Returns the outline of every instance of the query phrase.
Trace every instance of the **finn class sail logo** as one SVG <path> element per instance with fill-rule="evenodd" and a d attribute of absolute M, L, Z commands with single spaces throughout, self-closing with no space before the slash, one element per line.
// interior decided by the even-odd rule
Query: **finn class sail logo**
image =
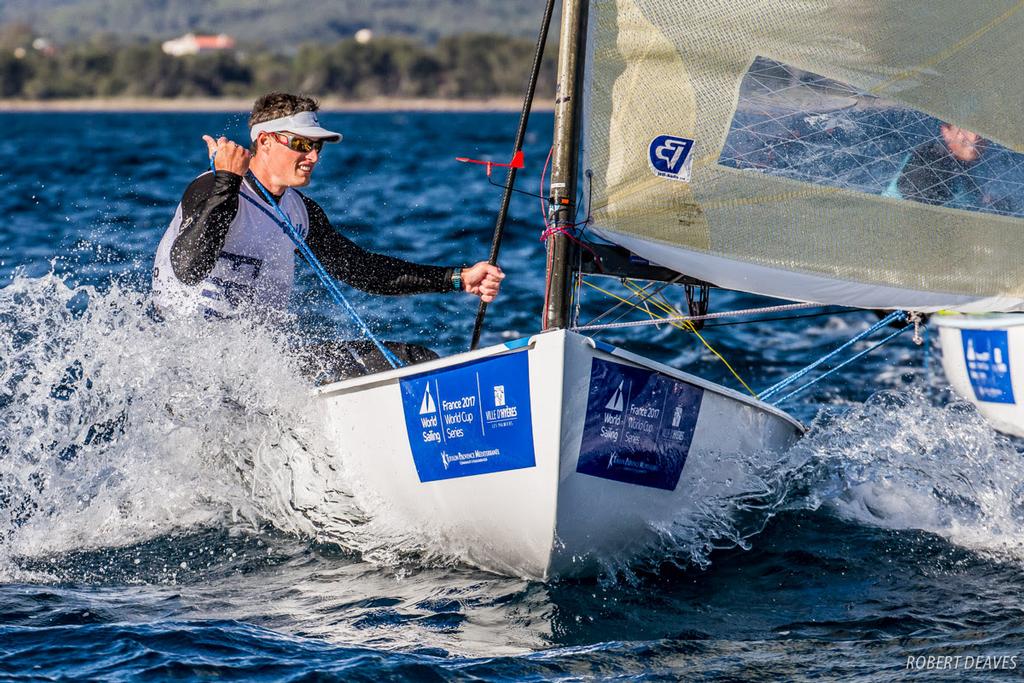
<path fill-rule="evenodd" d="M 660 135 L 652 140 L 649 147 L 649 163 L 657 176 L 686 182 L 690 182 L 692 163 L 692 151 L 695 140 L 671 135 Z"/>

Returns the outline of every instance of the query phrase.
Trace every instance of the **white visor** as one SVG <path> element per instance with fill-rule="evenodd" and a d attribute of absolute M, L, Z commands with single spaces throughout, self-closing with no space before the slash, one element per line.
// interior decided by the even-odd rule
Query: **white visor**
<path fill-rule="evenodd" d="M 267 121 L 254 125 L 250 131 L 250 140 L 255 141 L 261 132 L 280 132 L 287 131 L 300 136 L 312 139 L 318 139 L 328 143 L 336 143 L 341 141 L 342 134 L 325 129 L 320 126 L 315 112 L 305 111 L 296 114 Z"/>

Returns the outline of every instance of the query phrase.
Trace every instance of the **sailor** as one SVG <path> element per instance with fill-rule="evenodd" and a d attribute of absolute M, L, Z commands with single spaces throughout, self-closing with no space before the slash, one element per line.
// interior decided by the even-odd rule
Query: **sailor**
<path fill-rule="evenodd" d="M 154 302 L 163 316 L 200 312 L 209 317 L 231 317 L 251 311 L 285 310 L 294 281 L 295 247 L 282 228 L 282 222 L 264 193 L 269 193 L 331 276 L 369 293 L 391 295 L 456 291 L 468 292 L 489 303 L 497 296 L 504 275 L 500 268 L 483 261 L 466 268 L 422 265 L 365 250 L 334 230 L 325 212 L 316 202 L 295 188 L 308 186 L 325 144 L 341 142 L 341 134 L 320 127 L 317 116 L 319 105 L 313 98 L 284 93 L 270 93 L 256 100 L 249 119 L 251 147 L 247 149 L 224 137 L 203 136 L 215 169 L 202 174 L 188 186 L 157 249 L 153 277 Z"/>
<path fill-rule="evenodd" d="M 911 200 L 937 206 L 950 206 L 972 210 L 977 210 L 984 205 L 985 198 L 974 172 L 973 168 L 985 149 L 985 140 L 972 131 L 947 123 L 940 123 L 938 136 L 917 146 L 905 157 L 902 167 L 882 194 L 886 197 Z"/>

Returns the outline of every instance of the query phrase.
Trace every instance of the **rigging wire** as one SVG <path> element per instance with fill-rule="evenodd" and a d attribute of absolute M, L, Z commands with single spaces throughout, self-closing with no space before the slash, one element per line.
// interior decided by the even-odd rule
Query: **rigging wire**
<path fill-rule="evenodd" d="M 539 239 L 543 241 L 556 234 L 562 234 L 569 238 L 592 253 L 599 262 L 600 260 L 596 253 L 579 240 L 586 225 L 590 223 L 592 216 L 590 212 L 590 207 L 592 200 L 593 184 L 591 171 L 587 170 L 585 174 L 588 181 L 588 198 L 587 202 L 588 210 L 586 218 L 582 221 L 577 221 L 580 205 L 577 204 L 572 223 L 564 226 L 556 226 L 548 223 L 546 216 L 544 216 L 544 221 L 545 229 Z M 551 204 L 550 199 L 542 199 L 542 207 L 545 201 L 550 208 Z M 585 227 L 576 234 L 571 233 L 570 230 L 576 231 L 581 226 Z M 541 182 L 543 182 L 543 172 L 542 170 Z"/>
<path fill-rule="evenodd" d="M 635 291 L 627 300 L 626 304 L 635 297 L 640 296 L 655 296 L 670 285 L 679 280 L 682 276 L 681 275 L 668 281 L 660 282 L 658 287 L 650 292 L 646 291 L 655 283 L 651 282 Z M 588 321 L 588 325 L 595 324 L 600 320 L 622 306 L 624 302 L 620 302 Z M 612 322 L 617 322 L 630 312 L 627 310 L 619 314 Z"/>
<path fill-rule="evenodd" d="M 821 306 L 820 304 L 812 303 L 795 303 L 772 306 L 720 312 L 697 316 L 677 316 L 656 320 L 648 320 L 630 321 L 579 326 L 575 330 L 582 331 L 612 329 L 653 325 L 669 322 L 683 322 L 693 320 L 708 320 L 734 316 L 751 315 L 759 313 L 766 313 L 805 309 Z"/>
<path fill-rule="evenodd" d="M 818 304 L 793 304 L 723 312 L 698 316 L 662 316 L 650 309 L 650 303 L 663 312 L 671 314 L 680 312 L 665 296 L 662 290 L 671 283 L 665 283 L 653 293 L 646 290 L 654 283 L 641 286 L 628 279 L 622 279 L 621 283 L 632 292 L 629 298 L 622 297 L 581 278 L 582 283 L 618 301 L 616 305 L 599 315 L 595 320 L 602 318 L 620 306 L 625 305 L 644 312 L 649 316 L 649 320 L 620 323 L 592 324 L 574 327 L 577 331 L 586 329 L 605 330 L 642 324 L 646 325 L 667 323 L 678 329 L 694 333 L 705 347 L 722 362 L 732 375 L 755 399 L 766 400 L 785 387 L 793 383 L 823 363 L 833 358 L 857 342 L 889 324 L 908 320 L 904 311 L 895 311 L 808 366 L 759 394 L 754 392 L 730 364 L 697 330 L 692 321 L 698 319 L 712 319 L 732 315 L 747 315 L 762 312 L 807 308 Z M 775 406 L 789 399 L 883 345 L 915 326 L 908 324 L 863 351 L 859 352 L 812 380 L 772 402 Z M 825 311 L 809 314 L 723 323 L 717 325 L 764 322 L 770 320 L 783 320 L 860 312 L 856 308 L 837 311 Z"/>
<path fill-rule="evenodd" d="M 780 398 L 772 402 L 772 405 L 776 406 L 803 391 L 855 361 L 896 338 L 910 329 L 914 329 L 914 325 L 909 324 L 892 333 L 887 336 L 873 345 L 859 352 L 817 377 Z M 891 315 L 901 314 L 905 316 L 905 312 L 898 311 Z"/>
<path fill-rule="evenodd" d="M 684 320 L 661 317 L 648 309 L 647 311 L 652 317 L 654 321 L 646 321 L 655 324 L 668 323 L 680 330 L 693 332 L 707 349 L 720 360 L 737 380 L 750 394 L 756 398 L 757 394 L 750 388 L 722 355 L 710 345 L 708 341 L 691 325 L 687 327 L 680 323 L 689 323 L 688 319 Z M 584 279 L 584 283 L 602 293 L 639 310 L 645 310 L 637 304 L 599 287 Z M 628 280 L 623 280 L 623 284 L 627 284 Z M 653 301 L 657 305 L 661 302 Z M 596 326 L 600 328 L 608 326 Z M 578 330 L 583 328 L 575 328 Z"/>
<path fill-rule="evenodd" d="M 693 321 L 688 320 L 682 325 L 672 323 L 674 327 L 692 332 L 701 342 L 705 347 L 721 361 L 734 377 L 752 396 L 756 397 L 756 394 L 731 365 L 700 333 Z M 670 314 L 679 312 L 673 305 L 664 298 L 663 292 L 661 296 L 664 302 L 649 298 L 659 308 L 664 312 Z M 623 283 L 631 289 L 637 286 L 629 281 Z"/>
<path fill-rule="evenodd" d="M 544 184 L 546 173 L 552 157 L 554 147 L 553 144 L 550 148 L 540 174 L 540 195 L 544 196 Z M 550 205 L 550 198 L 543 198 L 540 203 L 541 209 L 541 216 L 545 230 L 545 234 L 549 230 L 547 215 Z"/>
<path fill-rule="evenodd" d="M 493 181 L 490 176 L 487 175 L 488 183 L 495 187 L 500 188 L 504 190 L 509 189 L 513 192 L 540 199 L 542 203 L 549 201 L 547 198 L 540 194 L 518 189 L 514 187 L 508 188 L 504 185 Z"/>
<path fill-rule="evenodd" d="M 850 309 L 828 310 L 814 313 L 786 316 L 780 316 L 754 319 L 752 320 L 743 320 L 706 324 L 707 328 L 776 321 L 782 321 L 813 318 L 827 316 L 840 315 L 844 315 L 856 313 L 860 314 L 864 313 L 864 309 L 848 308 Z"/>
<path fill-rule="evenodd" d="M 541 197 L 541 217 L 544 227 L 539 240 L 544 242 L 554 235 L 561 234 L 581 248 L 576 250 L 577 263 L 575 269 L 576 274 L 571 295 L 574 304 L 570 327 L 574 327 L 578 324 L 581 302 L 580 290 L 583 281 L 582 266 L 582 251 L 586 250 L 591 254 L 596 264 L 601 267 L 601 256 L 585 242 L 581 238 L 586 225 L 591 221 L 591 213 L 593 186 L 593 172 L 587 168 L 585 175 L 589 183 L 586 218 L 581 222 L 577 222 L 580 205 L 576 204 L 576 210 L 573 217 L 573 223 L 567 226 L 556 226 L 548 222 L 548 214 L 553 205 L 550 197 Z M 544 183 L 546 175 L 552 156 L 554 147 L 551 146 L 541 170 L 539 181 L 540 193 L 544 193 Z M 580 225 L 585 227 L 581 230 L 576 230 Z M 545 297 L 545 310 L 547 307 L 547 301 Z"/>
<path fill-rule="evenodd" d="M 592 172 L 588 170 L 586 176 L 589 182 L 588 207 L 587 217 L 583 221 L 577 222 L 580 205 L 576 204 L 576 212 L 573 218 L 573 223 L 561 226 L 549 224 L 545 216 L 544 221 L 545 229 L 538 240 L 543 242 L 555 235 L 561 234 L 579 247 L 589 252 L 600 267 L 601 263 L 600 255 L 581 239 L 582 230 L 576 231 L 579 226 L 586 226 L 591 220 L 590 207 L 593 189 Z M 545 200 L 550 208 L 550 200 Z M 543 181 L 543 170 L 542 172 L 542 183 Z"/>
<path fill-rule="evenodd" d="M 837 348 L 810 364 L 760 393 L 757 397 L 764 401 L 796 381 L 827 361 L 833 358 L 856 343 L 893 322 L 905 322 L 908 316 L 906 312 L 897 310 L 891 313 L 871 326 L 866 330 L 856 335 Z M 783 400 L 803 389 L 847 364 L 852 360 L 861 356 L 862 352 L 822 375 L 798 390 L 786 395 Z M 912 325 L 899 329 L 901 333 L 904 329 L 915 327 Z M 892 335 L 883 341 L 896 337 Z"/>

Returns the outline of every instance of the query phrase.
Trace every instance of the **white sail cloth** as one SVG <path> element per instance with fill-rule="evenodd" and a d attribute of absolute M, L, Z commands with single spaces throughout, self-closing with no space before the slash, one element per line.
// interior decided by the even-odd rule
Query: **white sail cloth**
<path fill-rule="evenodd" d="M 788 299 L 877 308 L 1024 310 L 1024 57 L 1018 46 L 1024 31 L 1024 1 L 999 0 L 969 4 L 954 0 L 877 0 L 868 4 L 835 0 L 592 0 L 589 11 L 584 106 L 584 168 L 592 170 L 592 211 L 594 231 L 652 261 L 720 285 Z"/>

